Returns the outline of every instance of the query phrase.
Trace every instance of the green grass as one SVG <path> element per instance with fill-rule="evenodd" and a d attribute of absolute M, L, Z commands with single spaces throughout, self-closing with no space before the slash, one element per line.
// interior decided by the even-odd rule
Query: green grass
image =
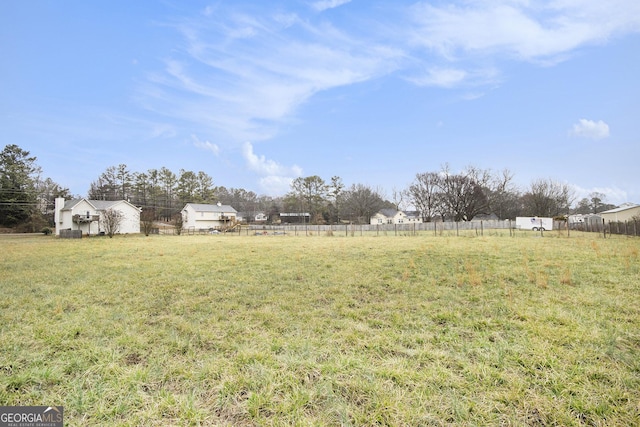
<path fill-rule="evenodd" d="M 508 425 L 640 425 L 640 240 L 572 234 L 571 239 L 558 233 L 506 235 L 483 236 L 310 236 L 123 236 L 110 239 L 0 238 L 0 405 L 64 405 L 66 425 Z"/>

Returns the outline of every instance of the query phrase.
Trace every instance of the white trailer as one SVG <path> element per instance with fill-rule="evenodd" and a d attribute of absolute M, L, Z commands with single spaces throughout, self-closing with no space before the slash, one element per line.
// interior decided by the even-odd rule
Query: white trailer
<path fill-rule="evenodd" d="M 553 229 L 553 218 L 543 217 L 516 217 L 516 228 L 519 229 L 531 230 L 536 231 L 540 230 L 544 231 Z"/>

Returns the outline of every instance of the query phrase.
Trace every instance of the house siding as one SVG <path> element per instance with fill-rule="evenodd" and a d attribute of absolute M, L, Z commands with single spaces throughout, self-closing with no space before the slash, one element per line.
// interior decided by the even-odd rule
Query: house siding
<path fill-rule="evenodd" d="M 184 229 L 200 229 L 219 228 L 229 223 L 230 217 L 234 220 L 236 219 L 237 211 L 230 206 L 224 205 L 219 206 L 215 205 L 197 205 L 187 204 L 182 211 Z"/>
<path fill-rule="evenodd" d="M 73 215 L 86 215 L 88 211 L 91 216 L 99 215 L 99 212 L 84 199 L 72 205 L 73 201 L 69 201 L 69 208 L 66 203 L 60 214 L 58 223 L 56 221 L 56 235 L 60 235 L 60 230 L 72 229 L 73 230 L 80 230 L 84 234 L 98 234 L 98 224 L 94 222 L 84 223 L 77 224 L 73 222 Z"/>
<path fill-rule="evenodd" d="M 103 214 L 106 209 L 114 209 L 120 212 L 123 216 L 118 233 L 121 234 L 134 234 L 140 232 L 140 209 L 123 200 L 119 202 L 92 201 L 85 199 L 66 201 L 60 197 L 55 200 L 55 210 L 54 215 L 56 235 L 60 235 L 60 230 L 79 230 L 86 235 L 94 235 L 104 231 L 104 219 Z M 78 223 L 73 221 L 74 215 L 80 215 L 86 217 L 87 213 L 91 217 L 97 217 L 97 221 Z"/>
<path fill-rule="evenodd" d="M 622 222 L 631 220 L 635 217 L 640 216 L 640 205 L 636 206 L 632 206 L 628 208 L 624 209 L 619 208 L 599 213 L 600 216 L 607 222 L 615 222 L 619 221 Z"/>
<path fill-rule="evenodd" d="M 377 213 L 371 217 L 370 224 L 372 225 L 395 224 L 399 224 L 420 223 L 422 222 L 419 217 L 407 215 L 404 211 L 397 211 L 385 209 Z"/>
<path fill-rule="evenodd" d="M 140 233 L 140 211 L 136 208 L 132 207 L 124 202 L 122 202 L 115 205 L 110 208 L 117 210 L 121 212 L 123 216 L 119 229 L 119 234 L 133 234 Z M 101 214 L 100 223 L 100 231 L 104 231 L 104 227 L 102 225 L 103 221 L 103 217 Z"/>

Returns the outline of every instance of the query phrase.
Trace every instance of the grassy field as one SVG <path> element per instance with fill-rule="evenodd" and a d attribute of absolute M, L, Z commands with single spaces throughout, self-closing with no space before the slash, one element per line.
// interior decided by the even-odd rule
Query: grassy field
<path fill-rule="evenodd" d="M 368 237 L 322 236 L 133 236 L 64 240 L 48 237 L 0 238 L 0 405 L 64 405 L 66 425 L 390 425 L 613 426 L 640 425 L 640 239 L 615 237 L 605 240 L 600 236 L 521 233 L 517 237 L 391 236 Z"/>

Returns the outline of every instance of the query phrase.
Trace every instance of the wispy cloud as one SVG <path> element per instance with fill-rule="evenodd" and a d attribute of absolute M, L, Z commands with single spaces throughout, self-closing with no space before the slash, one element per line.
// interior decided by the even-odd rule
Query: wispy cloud
<path fill-rule="evenodd" d="M 263 155 L 258 155 L 254 153 L 253 145 L 249 142 L 244 142 L 242 149 L 242 155 L 246 162 L 248 168 L 261 176 L 260 181 L 261 187 L 269 194 L 281 194 L 289 189 L 290 184 L 292 180 L 302 175 L 302 169 L 296 165 L 288 167 L 280 164 L 273 160 L 267 158 Z"/>
<path fill-rule="evenodd" d="M 335 8 L 348 3 L 352 0 L 320 0 L 322 1 L 317 1 L 313 3 L 312 2 L 312 7 L 316 10 L 321 12 L 322 11 L 329 9 Z"/>
<path fill-rule="evenodd" d="M 204 125 L 233 141 L 244 140 L 258 141 L 273 137 L 281 124 L 293 118 L 297 109 L 315 94 L 321 91 L 364 81 L 387 74 L 397 67 L 396 59 L 403 54 L 400 50 L 358 39 L 326 23 L 313 24 L 293 14 L 277 14 L 258 16 L 233 11 L 216 9 L 196 18 L 184 21 L 176 26 L 184 37 L 185 49 L 177 52 L 165 61 L 165 69 L 150 76 L 148 87 L 143 89 L 148 99 L 153 97 L 150 108 Z"/>
<path fill-rule="evenodd" d="M 464 81 L 468 74 L 465 70 L 450 68 L 432 68 L 427 71 L 427 73 L 419 77 L 414 77 L 408 78 L 408 80 L 420 86 L 428 86 L 451 87 Z"/>
<path fill-rule="evenodd" d="M 627 191 L 623 190 L 618 187 L 614 186 L 610 187 L 599 187 L 585 188 L 578 185 L 571 185 L 575 191 L 576 201 L 585 198 L 589 198 L 592 193 L 599 193 L 607 195 L 603 202 L 618 205 L 629 201 Z"/>
<path fill-rule="evenodd" d="M 601 43 L 618 34 L 640 31 L 640 3 L 635 0 L 612 0 L 606 4 L 593 0 L 550 0 L 535 2 L 524 0 L 497 0 L 451 3 L 419 2 L 404 14 L 392 14 L 368 18 L 371 25 L 358 21 L 341 22 L 342 28 L 323 20 L 316 22 L 311 17 L 288 11 L 254 10 L 250 13 L 236 7 L 218 4 L 195 16 L 182 20 L 174 25 L 184 40 L 165 61 L 165 68 L 151 74 L 147 85 L 141 89 L 148 107 L 155 111 L 204 126 L 223 141 L 258 141 L 273 138 L 283 124 L 293 119 L 299 108 L 317 93 L 334 88 L 356 84 L 387 75 L 399 70 L 407 80 L 417 85 L 452 88 L 499 84 L 501 79 L 500 60 L 509 59 L 530 61 L 547 65 L 567 58 L 575 49 L 588 44 Z M 346 4 L 347 0 L 323 0 L 308 3 L 318 11 Z M 385 33 L 382 28 L 395 30 Z"/>
<path fill-rule="evenodd" d="M 220 152 L 220 149 L 218 145 L 210 142 L 208 141 L 201 141 L 196 135 L 192 134 L 191 137 L 194 146 L 196 147 L 212 153 L 216 156 L 218 156 Z"/>
<path fill-rule="evenodd" d="M 414 7 L 413 18 L 416 26 L 413 32 L 412 43 L 425 47 L 449 59 L 456 59 L 470 55 L 491 55 L 508 56 L 530 61 L 548 61 L 552 58 L 560 60 L 573 50 L 584 45 L 603 42 L 621 32 L 640 31 L 640 3 L 634 0 L 615 0 L 605 3 L 594 0 L 550 0 L 538 2 L 506 0 L 464 2 L 459 5 L 451 4 L 436 6 L 423 1 Z"/>
<path fill-rule="evenodd" d="M 423 73 L 416 76 L 408 77 L 407 80 L 419 86 L 431 86 L 449 88 L 460 86 L 472 86 L 485 85 L 491 83 L 497 83 L 499 80 L 499 72 L 495 69 L 466 70 L 461 68 L 449 67 L 443 67 L 435 66 L 430 68 Z"/>
<path fill-rule="evenodd" d="M 601 120 L 597 121 L 590 120 L 584 119 L 580 119 L 578 123 L 574 124 L 572 130 L 570 131 L 570 135 L 580 137 L 588 138 L 597 140 L 602 139 L 609 137 L 610 133 L 609 125 Z"/>

